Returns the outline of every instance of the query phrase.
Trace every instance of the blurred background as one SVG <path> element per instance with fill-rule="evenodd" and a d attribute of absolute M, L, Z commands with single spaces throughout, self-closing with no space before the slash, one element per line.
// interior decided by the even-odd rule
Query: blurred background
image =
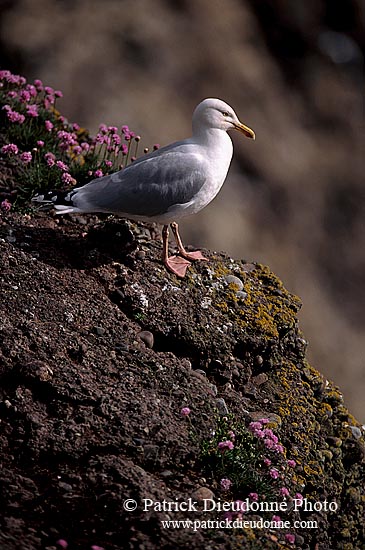
<path fill-rule="evenodd" d="M 143 146 L 162 145 L 190 135 L 191 113 L 198 102 L 205 97 L 219 97 L 232 105 L 242 121 L 255 130 L 258 139 L 253 142 L 234 132 L 235 156 L 228 179 L 217 199 L 201 213 L 180 225 L 184 242 L 227 252 L 232 256 L 268 264 L 289 290 L 301 297 L 303 306 L 300 316 L 301 327 L 309 344 L 309 358 L 313 365 L 340 386 L 347 404 L 360 421 L 365 422 L 365 250 L 364 121 L 364 50 L 365 4 L 363 0 L 204 0 L 0 0 L 0 47 L 3 60 L 2 67 L 32 79 L 39 78 L 65 94 L 57 106 L 67 118 L 95 132 L 100 122 L 117 125 L 126 124 L 142 137 Z"/>

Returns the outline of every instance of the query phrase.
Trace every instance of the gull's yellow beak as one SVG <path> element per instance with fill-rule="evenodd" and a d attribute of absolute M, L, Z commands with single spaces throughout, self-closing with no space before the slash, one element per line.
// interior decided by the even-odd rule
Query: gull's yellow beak
<path fill-rule="evenodd" d="M 251 129 L 242 123 L 240 122 L 236 122 L 238 123 L 233 122 L 232 125 L 233 123 L 234 128 L 242 133 L 247 137 L 252 139 L 255 140 L 255 132 Z"/>

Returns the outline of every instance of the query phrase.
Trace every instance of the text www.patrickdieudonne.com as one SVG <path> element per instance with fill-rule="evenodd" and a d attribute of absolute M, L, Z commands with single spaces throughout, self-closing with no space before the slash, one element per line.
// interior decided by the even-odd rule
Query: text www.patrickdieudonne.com
<path fill-rule="evenodd" d="M 164 529 L 187 529 L 195 531 L 202 529 L 296 529 L 301 528 L 316 529 L 318 526 L 317 521 L 313 520 L 296 520 L 292 522 L 288 520 L 284 521 L 280 520 L 264 520 L 261 518 L 258 520 L 243 520 L 239 519 L 231 520 L 227 518 L 222 520 L 193 520 L 189 519 L 183 520 L 161 520 L 161 524 Z"/>
<path fill-rule="evenodd" d="M 164 529 L 187 529 L 195 531 L 202 529 L 315 529 L 319 526 L 315 520 L 296 520 L 283 519 L 276 514 L 288 512 L 297 512 L 301 510 L 305 512 L 316 512 L 320 511 L 331 512 L 336 512 L 338 507 L 336 501 L 318 501 L 312 502 L 305 498 L 293 499 L 290 504 L 286 501 L 274 502 L 253 502 L 248 499 L 246 501 L 224 502 L 220 500 L 204 499 L 198 502 L 190 498 L 185 501 L 155 501 L 151 499 L 142 499 L 140 505 L 133 499 L 128 499 L 123 502 L 124 511 L 131 512 L 139 508 L 146 512 L 150 511 L 161 512 L 199 512 L 203 513 L 210 512 L 225 512 L 223 519 L 187 519 L 181 520 L 167 519 L 161 520 L 161 524 Z M 243 514 L 261 512 L 274 514 L 271 519 L 257 518 L 253 519 L 245 518 Z"/>

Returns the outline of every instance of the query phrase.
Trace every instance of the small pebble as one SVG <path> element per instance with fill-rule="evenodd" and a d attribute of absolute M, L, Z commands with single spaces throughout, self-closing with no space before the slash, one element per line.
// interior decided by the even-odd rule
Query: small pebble
<path fill-rule="evenodd" d="M 119 343 L 115 345 L 115 351 L 120 352 L 128 352 L 129 350 L 129 345 L 127 343 L 123 342 L 119 342 Z"/>
<path fill-rule="evenodd" d="M 254 360 L 255 365 L 260 366 L 263 364 L 263 360 L 262 356 L 258 355 L 257 355 Z"/>
<path fill-rule="evenodd" d="M 360 428 L 356 426 L 350 426 L 351 431 L 353 436 L 356 440 L 360 439 L 362 436 L 362 432 Z"/>
<path fill-rule="evenodd" d="M 225 278 L 226 283 L 229 284 L 233 284 L 237 287 L 237 291 L 242 291 L 243 289 L 243 282 L 237 277 L 233 275 L 226 275 Z"/>
<path fill-rule="evenodd" d="M 169 478 L 174 476 L 174 473 L 171 471 L 169 470 L 165 470 L 160 473 L 161 477 L 165 478 Z"/>
<path fill-rule="evenodd" d="M 105 333 L 105 329 L 101 327 L 97 326 L 95 326 L 94 329 L 95 334 L 98 336 L 103 336 Z"/>
<path fill-rule="evenodd" d="M 210 387 L 210 389 L 214 397 L 217 396 L 218 392 L 217 386 L 213 384 L 211 384 Z"/>
<path fill-rule="evenodd" d="M 217 398 L 215 401 L 218 411 L 221 416 L 225 416 L 229 414 L 228 408 L 224 399 L 222 398 Z"/>
<path fill-rule="evenodd" d="M 141 340 L 145 343 L 147 347 L 152 348 L 153 348 L 154 342 L 154 338 L 153 334 L 149 331 L 141 331 L 138 335 Z"/>
<path fill-rule="evenodd" d="M 145 251 L 143 250 L 138 250 L 135 255 L 136 259 L 141 260 L 145 259 L 146 255 Z"/>
<path fill-rule="evenodd" d="M 209 488 L 205 487 L 200 487 L 192 493 L 192 498 L 195 500 L 202 501 L 206 499 L 214 499 L 214 494 Z"/>
<path fill-rule="evenodd" d="M 196 369 L 195 371 L 194 369 L 194 372 L 203 376 L 206 377 L 206 372 L 200 369 Z"/>
<path fill-rule="evenodd" d="M 148 444 L 143 447 L 144 455 L 145 459 L 148 460 L 157 460 L 159 453 L 159 446 L 150 444 Z"/>
<path fill-rule="evenodd" d="M 260 373 L 260 374 L 252 378 L 251 377 L 251 381 L 254 385 L 258 386 L 263 384 L 268 381 L 268 377 L 266 373 Z"/>
<path fill-rule="evenodd" d="M 256 269 L 256 265 L 255 265 L 251 263 L 248 263 L 243 265 L 242 270 L 247 273 L 248 273 Z"/>

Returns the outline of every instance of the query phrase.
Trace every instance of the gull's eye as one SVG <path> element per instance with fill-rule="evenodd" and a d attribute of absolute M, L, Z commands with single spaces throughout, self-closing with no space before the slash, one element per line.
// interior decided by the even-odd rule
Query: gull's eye
<path fill-rule="evenodd" d="M 224 117 L 228 117 L 231 115 L 229 113 L 225 111 L 226 112 L 222 112 L 222 113 Z"/>

